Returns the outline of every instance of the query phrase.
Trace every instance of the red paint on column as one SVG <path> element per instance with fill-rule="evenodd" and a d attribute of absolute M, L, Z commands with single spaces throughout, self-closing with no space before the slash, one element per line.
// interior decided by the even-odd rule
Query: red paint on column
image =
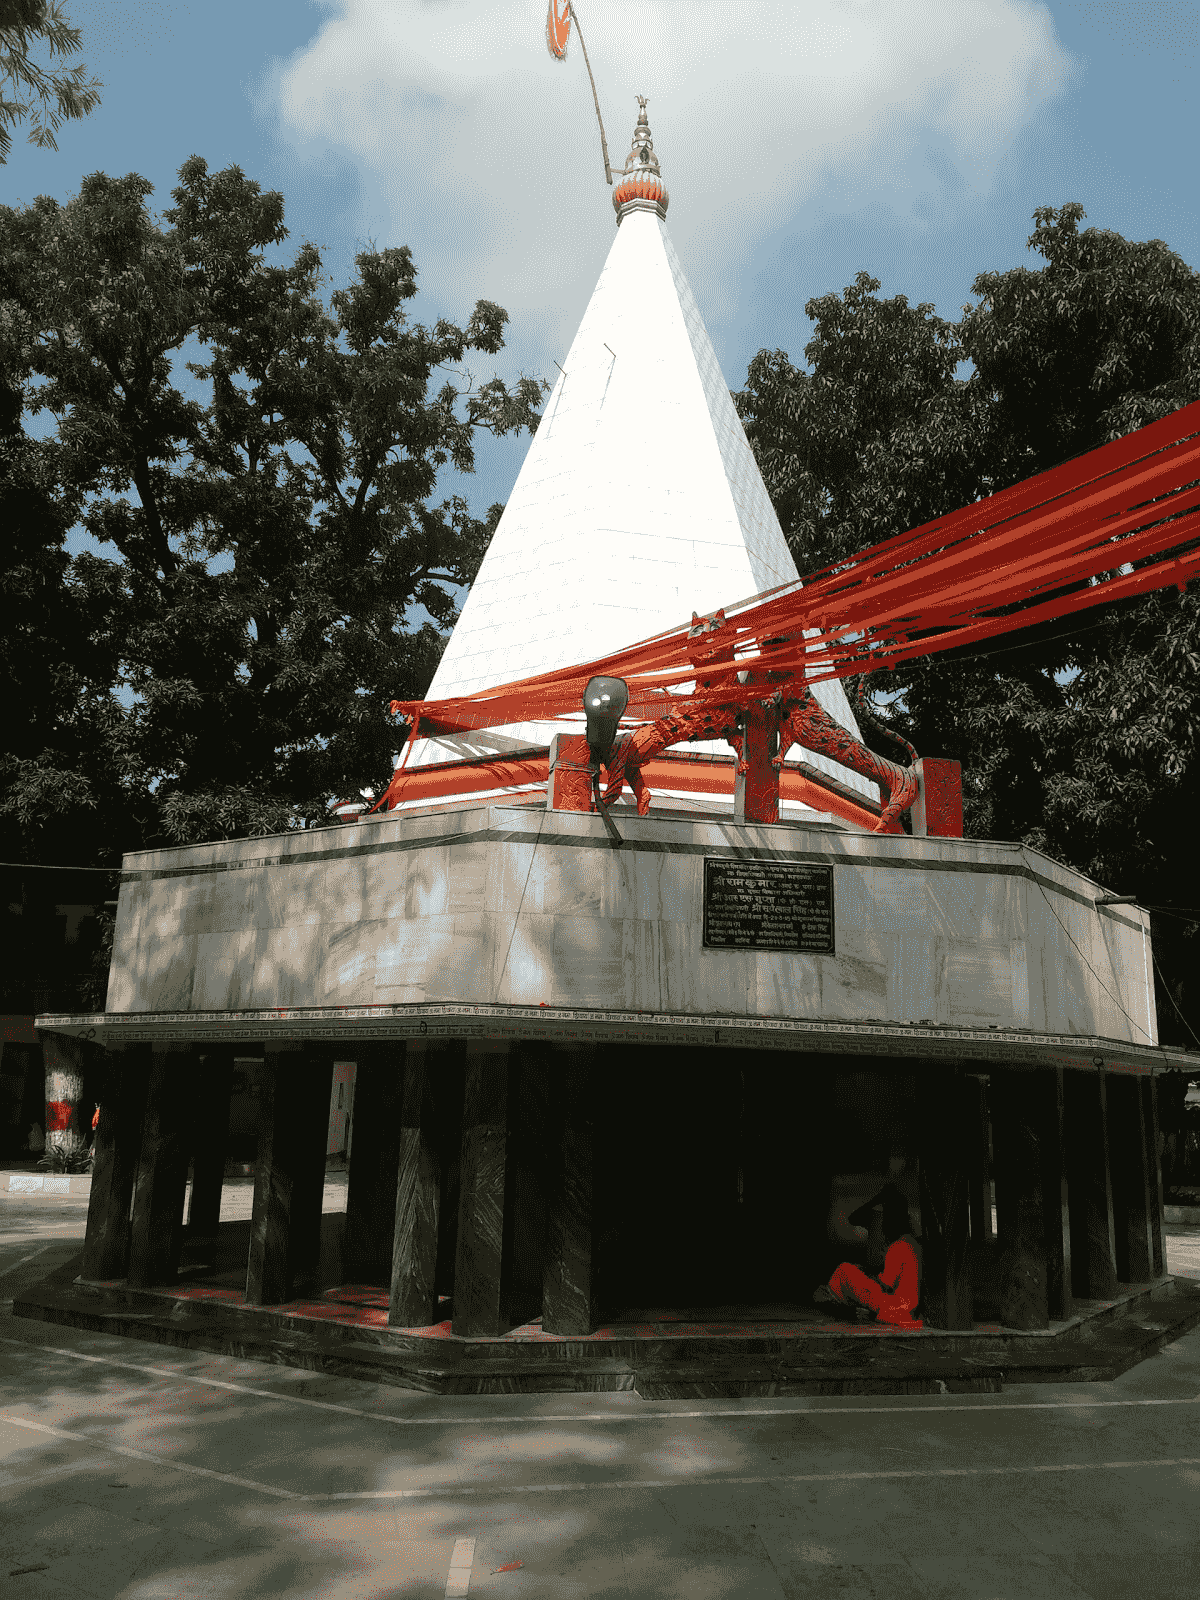
<path fill-rule="evenodd" d="M 920 791 L 917 803 L 913 807 L 914 834 L 932 837 L 963 838 L 963 815 L 961 763 L 949 759 L 924 757 L 917 763 Z"/>
<path fill-rule="evenodd" d="M 70 1125 L 72 1113 L 76 1108 L 71 1102 L 61 1101 L 46 1101 L 46 1133 L 65 1131 Z"/>
<path fill-rule="evenodd" d="M 551 752 L 548 785 L 548 810 L 590 812 L 593 808 L 592 776 L 590 764 L 590 753 L 586 736 L 556 735 Z"/>

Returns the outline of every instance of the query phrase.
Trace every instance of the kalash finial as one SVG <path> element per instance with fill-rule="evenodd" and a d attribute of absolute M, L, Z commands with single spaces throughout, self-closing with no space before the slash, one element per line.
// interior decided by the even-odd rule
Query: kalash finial
<path fill-rule="evenodd" d="M 663 182 L 646 115 L 647 98 L 637 95 L 640 109 L 633 136 L 631 150 L 613 192 L 613 203 L 619 225 L 626 215 L 637 210 L 651 210 L 664 220 L 669 202 L 668 192 Z"/>

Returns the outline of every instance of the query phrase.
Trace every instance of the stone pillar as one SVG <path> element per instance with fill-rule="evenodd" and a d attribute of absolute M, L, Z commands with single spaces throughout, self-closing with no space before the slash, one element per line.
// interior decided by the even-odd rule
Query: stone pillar
<path fill-rule="evenodd" d="M 88 1281 L 109 1281 L 125 1278 L 129 1266 L 131 1204 L 139 1159 L 151 1064 L 151 1051 L 148 1045 L 117 1047 L 106 1052 L 106 1067 L 102 1091 L 100 1119 L 96 1132 L 95 1151 L 81 1276 Z"/>
<path fill-rule="evenodd" d="M 974 1329 L 974 1311 L 968 1244 L 971 1156 L 970 1152 L 971 1114 L 977 1103 L 975 1093 L 958 1077 L 934 1070 L 923 1081 L 918 1100 L 919 1131 L 919 1189 L 922 1225 L 923 1267 L 922 1312 L 927 1326 L 956 1330 Z"/>
<path fill-rule="evenodd" d="M 1066 1142 L 1068 1159 L 1073 1292 L 1077 1298 L 1111 1299 L 1117 1290 L 1115 1232 L 1108 1144 L 1107 1096 L 1104 1068 L 1092 1070 L 1068 1069 L 1065 1075 Z"/>
<path fill-rule="evenodd" d="M 45 1071 L 45 1111 L 46 1153 L 59 1148 L 67 1155 L 85 1152 L 90 1112 L 82 1105 L 85 1046 L 84 1041 L 65 1035 L 47 1032 L 41 1036 Z"/>
<path fill-rule="evenodd" d="M 332 1056 L 313 1054 L 304 1049 L 266 1046 L 245 1301 L 251 1305 L 280 1304 L 290 1298 L 296 1278 L 318 1258 L 325 1143 L 332 1072 Z"/>
<path fill-rule="evenodd" d="M 1047 1309 L 1050 1319 L 1065 1320 L 1073 1316 L 1072 1263 L 1065 1111 L 1064 1068 L 1057 1067 L 1036 1071 L 1031 1089 L 1041 1151 L 1042 1181 L 1047 1278 Z"/>
<path fill-rule="evenodd" d="M 298 1098 L 298 1155 L 291 1221 L 290 1263 L 293 1287 L 297 1279 L 311 1277 L 320 1262 L 324 1192 L 334 1063 L 333 1049 L 306 1046 L 301 1055 L 288 1055 L 282 1067 L 290 1089 Z"/>
<path fill-rule="evenodd" d="M 551 742 L 548 761 L 547 808 L 552 811 L 571 811 L 592 812 L 594 803 L 590 750 L 585 735 L 554 734 Z"/>
<path fill-rule="evenodd" d="M 401 1040 L 358 1047 L 343 1256 L 346 1271 L 365 1282 L 390 1283 L 396 1210 L 401 1106 L 404 1085 L 406 1045 Z"/>
<path fill-rule="evenodd" d="M 1107 1077 L 1107 1093 L 1110 1115 L 1109 1135 L 1112 1178 L 1117 1276 L 1124 1283 L 1143 1283 L 1152 1280 L 1154 1255 L 1150 1187 L 1140 1078 L 1113 1073 Z"/>
<path fill-rule="evenodd" d="M 960 763 L 949 759 L 924 757 L 917 760 L 915 767 L 918 783 L 918 796 L 911 809 L 913 836 L 963 838 L 963 807 Z"/>
<path fill-rule="evenodd" d="M 199 1056 L 198 1090 L 195 1109 L 191 1193 L 186 1224 L 193 1235 L 200 1237 L 212 1237 L 218 1233 L 219 1227 L 234 1066 L 232 1049 L 216 1049 Z"/>
<path fill-rule="evenodd" d="M 757 703 L 752 703 L 744 714 L 743 746 L 735 777 L 734 790 L 734 816 L 736 821 L 773 824 L 779 821 L 779 769 L 772 760 L 778 753 L 779 737 L 777 717 Z"/>
<path fill-rule="evenodd" d="M 990 1167 L 988 1117 L 984 1084 L 980 1077 L 968 1076 L 963 1079 L 967 1124 L 966 1133 L 969 1180 L 969 1214 L 972 1245 L 977 1248 L 991 1237 Z"/>
<path fill-rule="evenodd" d="M 511 1136 L 514 1108 L 514 1053 L 512 1046 L 485 1040 L 468 1042 L 462 1136 L 461 1183 L 453 1303 L 453 1333 L 466 1336 L 499 1335 L 512 1271 L 511 1228 L 515 1164 L 511 1157 Z"/>
<path fill-rule="evenodd" d="M 425 1327 L 437 1322 L 436 1273 L 442 1186 L 441 1139 L 435 1102 L 437 1072 L 447 1064 L 448 1046 L 437 1042 L 414 1039 L 407 1046 L 402 1094 L 400 1098 L 398 1153 L 393 1214 L 394 1225 L 388 1321 L 392 1327 Z"/>
<path fill-rule="evenodd" d="M 544 1287 L 548 1202 L 556 1162 L 553 1155 L 552 1081 L 558 1074 L 557 1053 L 549 1044 L 522 1040 L 516 1048 L 514 1068 L 510 1078 L 510 1120 L 513 1173 L 510 1204 L 505 1217 L 505 1240 L 511 1242 L 511 1268 L 501 1305 L 502 1314 L 513 1326 L 528 1322 L 541 1315 Z"/>
<path fill-rule="evenodd" d="M 591 1099 L 594 1089 L 595 1048 L 583 1046 L 572 1049 L 558 1085 L 561 1128 L 550 1206 L 543 1290 L 542 1331 L 563 1335 L 582 1335 L 591 1332 L 595 1308 L 594 1279 L 595 1222 L 593 1208 L 594 1123 Z"/>
<path fill-rule="evenodd" d="M 991 1073 L 992 1130 L 996 1176 L 996 1201 L 999 1255 L 1000 1321 L 1004 1326 L 1025 1330 L 1049 1327 L 1046 1221 L 1042 1161 L 1045 1118 L 1038 1116 L 1036 1073 L 1001 1070 Z"/>
<path fill-rule="evenodd" d="M 131 1224 L 128 1282 L 132 1288 L 175 1282 L 182 1241 L 182 1215 L 187 1176 L 190 1115 L 195 1091 L 196 1057 L 188 1046 L 154 1044 L 153 1049 Z"/>
<path fill-rule="evenodd" d="M 1165 1276 L 1165 1261 L 1163 1249 L 1163 1229 L 1164 1219 L 1162 1175 L 1158 1144 L 1157 1099 L 1157 1080 L 1151 1076 L 1140 1079 L 1144 1136 L 1146 1147 L 1152 1244 L 1152 1268 L 1155 1279 Z"/>

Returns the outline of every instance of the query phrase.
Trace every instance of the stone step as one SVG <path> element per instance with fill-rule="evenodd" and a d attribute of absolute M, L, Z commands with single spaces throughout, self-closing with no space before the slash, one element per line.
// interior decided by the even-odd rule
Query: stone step
<path fill-rule="evenodd" d="M 183 1348 L 193 1348 L 440 1394 L 611 1392 L 634 1390 L 645 1399 L 724 1398 L 779 1395 L 994 1393 L 1013 1383 L 1110 1381 L 1200 1323 L 1200 1282 L 1175 1278 L 1164 1292 L 1139 1297 L 1127 1313 L 1057 1338 L 1012 1339 L 1005 1349 L 987 1335 L 954 1353 L 909 1339 L 774 1340 L 774 1349 L 747 1349 L 748 1340 L 647 1340 L 617 1350 L 607 1343 L 464 1343 L 394 1336 L 386 1330 L 297 1321 L 281 1312 L 183 1300 L 112 1286 L 73 1283 L 79 1263 L 76 1257 L 34 1289 L 14 1298 L 14 1315 Z"/>

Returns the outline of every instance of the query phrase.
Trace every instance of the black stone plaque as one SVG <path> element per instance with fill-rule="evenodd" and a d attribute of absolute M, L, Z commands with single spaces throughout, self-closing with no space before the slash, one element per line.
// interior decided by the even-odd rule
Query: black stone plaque
<path fill-rule="evenodd" d="M 834 954 L 833 867 L 819 864 L 705 858 L 703 946 L 712 949 L 755 949 Z"/>

